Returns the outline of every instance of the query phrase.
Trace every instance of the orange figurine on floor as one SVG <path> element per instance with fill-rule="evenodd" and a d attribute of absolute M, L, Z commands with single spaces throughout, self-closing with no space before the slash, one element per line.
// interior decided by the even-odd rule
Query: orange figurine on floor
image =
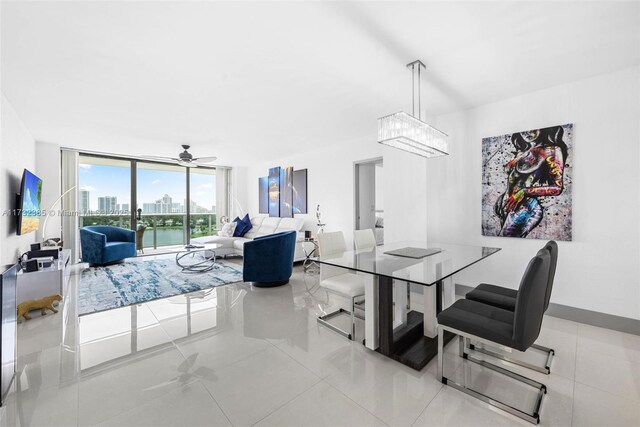
<path fill-rule="evenodd" d="M 57 313 L 58 311 L 53 305 L 54 301 L 61 301 L 63 297 L 59 294 L 54 294 L 56 295 L 51 295 L 38 300 L 28 300 L 21 303 L 17 306 L 17 316 L 18 320 L 21 316 L 26 320 L 30 320 L 29 311 L 39 309 L 41 310 L 41 315 L 45 315 L 47 309 L 53 311 L 51 312 Z"/>

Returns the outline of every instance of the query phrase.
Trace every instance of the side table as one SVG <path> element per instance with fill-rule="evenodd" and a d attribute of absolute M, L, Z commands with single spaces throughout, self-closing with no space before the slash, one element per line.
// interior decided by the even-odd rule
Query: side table
<path fill-rule="evenodd" d="M 303 263 L 303 268 L 304 272 L 311 272 L 315 273 L 319 271 L 320 266 L 314 261 L 310 259 L 317 255 L 318 247 L 317 241 L 313 238 L 305 238 L 302 245 L 305 256 L 305 259 Z M 311 250 L 307 250 L 310 244 L 312 246 Z"/>

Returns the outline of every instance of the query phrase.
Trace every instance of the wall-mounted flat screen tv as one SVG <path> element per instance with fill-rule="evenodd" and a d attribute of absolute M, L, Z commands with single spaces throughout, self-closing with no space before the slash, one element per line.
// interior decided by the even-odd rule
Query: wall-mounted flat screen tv
<path fill-rule="evenodd" d="M 18 217 L 17 234 L 21 235 L 36 231 L 39 227 L 41 208 L 42 180 L 32 173 L 25 169 L 22 177 L 20 193 L 18 199 Z"/>

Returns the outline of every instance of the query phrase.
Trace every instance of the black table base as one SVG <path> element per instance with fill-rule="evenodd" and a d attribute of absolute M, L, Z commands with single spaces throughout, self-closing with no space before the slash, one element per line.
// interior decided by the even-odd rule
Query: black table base
<path fill-rule="evenodd" d="M 378 352 L 418 371 L 422 370 L 430 360 L 437 356 L 438 348 L 437 337 L 431 338 L 424 336 L 424 321 L 423 314 L 415 311 L 410 311 L 407 315 L 407 323 L 397 330 L 393 330 L 393 280 L 388 277 L 379 276 L 379 298 L 378 303 L 379 319 L 379 343 Z M 436 287 L 437 309 L 438 314 L 442 309 L 442 282 L 438 282 Z M 449 342 L 454 338 L 455 334 L 445 332 L 444 337 L 445 344 Z"/>

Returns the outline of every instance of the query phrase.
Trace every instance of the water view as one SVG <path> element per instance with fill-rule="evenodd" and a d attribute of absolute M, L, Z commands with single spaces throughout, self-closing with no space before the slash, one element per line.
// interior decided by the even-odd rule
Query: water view
<path fill-rule="evenodd" d="M 184 225 L 185 217 L 182 215 L 147 215 L 140 221 L 140 225 L 145 227 L 142 233 L 143 248 L 148 248 L 186 244 L 184 232 Z M 194 238 L 213 235 L 217 235 L 216 218 L 216 214 L 194 214 L 191 216 L 190 237 Z M 91 225 L 110 225 L 130 229 L 131 227 L 131 221 L 130 216 L 80 216 L 80 227 Z"/>

